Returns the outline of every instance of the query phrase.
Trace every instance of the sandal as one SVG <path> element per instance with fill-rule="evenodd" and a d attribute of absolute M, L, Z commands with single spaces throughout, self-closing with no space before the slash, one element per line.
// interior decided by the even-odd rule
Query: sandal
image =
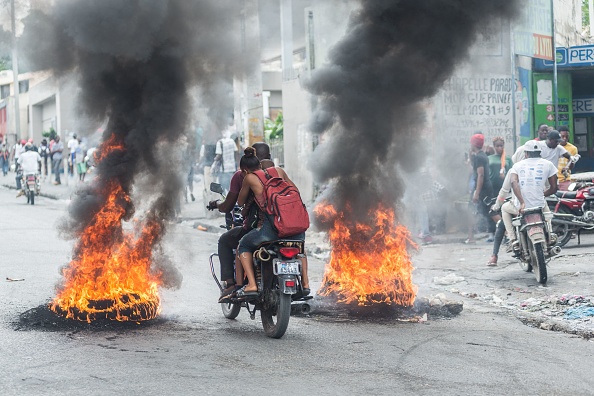
<path fill-rule="evenodd" d="M 228 287 L 222 291 L 221 295 L 219 298 L 218 302 L 221 303 L 226 303 L 230 302 L 231 298 L 235 297 L 235 293 L 238 288 L 238 286 L 234 284 Z"/>
<path fill-rule="evenodd" d="M 464 244 L 476 244 L 476 240 L 472 239 L 466 239 L 464 242 Z"/>
<path fill-rule="evenodd" d="M 246 291 L 245 288 L 247 286 L 243 286 L 243 287 L 238 290 L 237 290 L 235 294 L 237 298 L 243 299 L 257 297 L 259 294 L 257 290 L 253 291 Z"/>
<path fill-rule="evenodd" d="M 497 261 L 498 257 L 496 255 L 492 255 L 490 259 L 486 265 L 489 266 L 497 266 Z"/>

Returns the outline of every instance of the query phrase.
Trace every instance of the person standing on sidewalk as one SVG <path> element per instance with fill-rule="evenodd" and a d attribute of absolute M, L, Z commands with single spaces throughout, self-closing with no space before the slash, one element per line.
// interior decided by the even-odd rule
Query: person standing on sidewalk
<path fill-rule="evenodd" d="M 487 222 L 489 235 L 488 241 L 492 243 L 494 236 L 495 228 L 495 224 L 489 215 L 490 202 L 493 196 L 492 186 L 489 175 L 489 163 L 488 158 L 483 150 L 484 142 L 484 135 L 477 133 L 470 138 L 471 154 L 471 161 L 473 168 L 473 173 L 476 183 L 472 196 L 471 205 L 474 213 L 485 218 Z M 475 225 L 477 218 L 472 216 L 469 226 L 469 235 L 465 243 L 470 244 L 475 243 L 474 234 Z"/>
<path fill-rule="evenodd" d="M 8 172 L 9 167 L 10 155 L 10 151 L 7 146 L 5 142 L 2 142 L 2 144 L 0 148 L 0 166 L 2 169 L 3 176 L 6 176 Z"/>
<path fill-rule="evenodd" d="M 79 145 L 79 141 L 77 138 L 77 134 L 73 134 L 73 136 L 68 142 L 67 146 L 69 150 L 68 165 L 69 173 L 70 177 L 74 175 L 74 170 L 76 162 L 76 150 Z"/>
<path fill-rule="evenodd" d="M 47 140 L 43 139 L 38 150 L 39 153 L 42 159 L 42 164 L 43 166 L 42 173 L 45 179 L 48 175 L 48 159 L 50 155 L 50 148 L 48 147 Z"/>
<path fill-rule="evenodd" d="M 566 191 L 571 183 L 571 170 L 567 167 L 570 161 L 565 157 L 560 157 L 558 161 L 558 190 Z M 560 139 L 559 143 L 572 157 L 578 154 L 578 150 L 576 146 L 570 143 L 569 142 L 569 128 L 566 126 L 560 126 L 558 131 L 561 139 Z"/>
<path fill-rule="evenodd" d="M 62 164 L 63 154 L 62 154 L 64 147 L 63 143 L 60 140 L 60 136 L 56 136 L 55 141 L 51 149 L 52 161 L 52 171 L 54 174 L 55 180 L 53 184 L 56 185 L 61 185 L 60 175 Z"/>
<path fill-rule="evenodd" d="M 215 155 L 216 153 L 215 161 L 221 161 L 221 171 L 219 174 L 219 182 L 225 191 L 229 191 L 231 178 L 237 170 L 235 158 L 235 154 L 238 150 L 235 141 L 231 137 L 231 132 L 227 130 L 223 132 L 223 138 L 217 141 Z"/>

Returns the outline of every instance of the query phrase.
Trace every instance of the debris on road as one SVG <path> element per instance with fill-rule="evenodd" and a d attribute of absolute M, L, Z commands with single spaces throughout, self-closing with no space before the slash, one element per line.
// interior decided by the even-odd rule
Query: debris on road
<path fill-rule="evenodd" d="M 26 279 L 22 278 L 14 278 L 6 277 L 6 280 L 10 282 L 23 281 Z"/>
<path fill-rule="evenodd" d="M 465 278 L 460 276 L 458 276 L 453 273 L 451 273 L 444 277 L 435 277 L 433 278 L 433 282 L 437 285 L 449 285 L 460 282 L 465 280 Z"/>

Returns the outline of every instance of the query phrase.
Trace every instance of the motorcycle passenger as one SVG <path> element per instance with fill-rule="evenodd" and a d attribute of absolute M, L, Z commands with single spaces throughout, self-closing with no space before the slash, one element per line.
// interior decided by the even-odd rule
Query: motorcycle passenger
<path fill-rule="evenodd" d="M 241 238 L 251 230 L 251 220 L 249 214 L 251 206 L 248 201 L 243 212 L 244 223 L 242 227 L 235 227 L 221 235 L 218 242 L 218 250 L 220 265 L 220 270 L 221 280 L 226 281 L 226 287 L 223 291 L 221 296 L 218 302 L 225 302 L 236 289 L 236 279 L 234 273 L 235 256 L 233 252 L 237 247 Z M 239 170 L 231 178 L 229 191 L 223 202 L 210 201 L 208 207 L 217 209 L 223 213 L 229 213 L 233 210 L 240 192 L 245 173 Z M 270 148 L 266 143 L 258 142 L 253 144 L 263 169 L 275 166 L 273 162 L 270 158 Z M 241 281 L 243 278 L 243 273 L 241 265 L 236 265 L 237 279 Z M 253 206 L 255 204 L 252 199 Z"/>
<path fill-rule="evenodd" d="M 25 152 L 21 154 L 18 160 L 18 164 L 21 166 L 22 170 L 23 177 L 25 177 L 29 174 L 37 174 L 41 163 L 41 158 L 39 154 L 33 147 L 32 143 L 27 143 L 25 146 Z M 22 184 L 22 188 L 17 197 L 25 194 L 24 187 Z"/>
<path fill-rule="evenodd" d="M 240 240 L 238 250 L 239 259 L 248 280 L 248 284 L 236 292 L 237 297 L 258 296 L 258 290 L 253 267 L 253 253 L 261 243 L 278 239 L 278 234 L 271 223 L 268 216 L 264 216 L 263 222 L 262 226 L 249 232 Z M 245 175 L 240 193 L 238 199 L 238 204 L 243 205 L 247 200 L 252 191 L 256 201 L 261 211 L 264 211 L 265 200 L 264 191 L 264 187 L 258 177 L 252 173 L 256 171 L 262 169 L 260 162 L 253 147 L 247 147 L 240 161 L 240 166 L 241 170 Z M 308 295 L 310 291 L 307 273 L 307 260 L 305 256 L 302 261 L 302 279 L 303 295 Z M 296 188 L 295 184 L 291 181 L 283 169 L 278 167 L 274 167 L 280 177 Z M 305 239 L 305 232 L 292 236 L 291 239 Z"/>
<path fill-rule="evenodd" d="M 531 140 L 525 143 L 523 147 L 526 159 L 515 164 L 510 171 L 510 179 L 514 197 L 513 202 L 507 202 L 502 207 L 502 215 L 508 237 L 510 240 L 510 246 L 517 247 L 517 238 L 512 223 L 512 217 L 522 213 L 525 208 L 542 208 L 544 212 L 550 211 L 544 197 L 553 194 L 557 191 L 557 168 L 548 160 L 540 158 L 542 146 L 537 141 Z M 547 180 L 550 187 L 545 190 Z"/>

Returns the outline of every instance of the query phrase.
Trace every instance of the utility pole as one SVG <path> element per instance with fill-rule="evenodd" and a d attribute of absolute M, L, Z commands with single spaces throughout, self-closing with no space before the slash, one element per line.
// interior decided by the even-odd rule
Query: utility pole
<path fill-rule="evenodd" d="M 20 116 L 19 93 L 18 69 L 17 46 L 16 30 L 15 9 L 15 0 L 11 0 L 11 17 L 12 39 L 12 65 L 13 75 L 14 95 L 15 117 L 15 135 L 17 140 L 21 140 L 20 127 Z"/>

